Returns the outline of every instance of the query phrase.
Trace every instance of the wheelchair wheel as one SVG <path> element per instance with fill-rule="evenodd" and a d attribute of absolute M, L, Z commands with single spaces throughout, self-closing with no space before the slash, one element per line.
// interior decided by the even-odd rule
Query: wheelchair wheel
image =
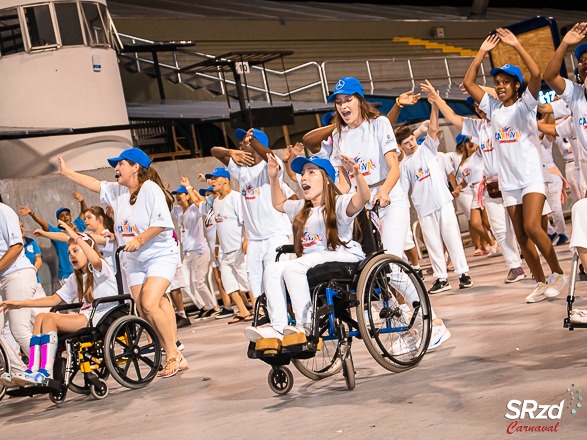
<path fill-rule="evenodd" d="M 320 326 L 320 335 L 322 338 L 322 343 L 321 350 L 317 351 L 315 356 L 308 359 L 292 359 L 292 363 L 301 374 L 312 380 L 320 380 L 336 374 L 341 371 L 342 367 L 341 354 L 341 342 L 337 339 L 325 339 L 328 333 L 328 317 L 326 316 Z"/>
<path fill-rule="evenodd" d="M 342 361 L 342 367 L 343 373 L 345 380 L 346 385 L 348 390 L 353 390 L 355 387 L 355 373 L 354 364 L 351 357 L 349 356 Z"/>
<path fill-rule="evenodd" d="M 136 316 L 128 315 L 118 319 L 109 327 L 104 339 L 104 349 L 105 361 L 109 372 L 119 384 L 131 389 L 136 389 L 144 387 L 156 377 L 161 361 L 161 349 L 159 340 L 153 328 L 144 320 Z"/>
<path fill-rule="evenodd" d="M 400 372 L 415 367 L 421 360 L 426 352 L 431 334 L 431 309 L 426 290 L 421 280 L 410 266 L 402 260 L 391 255 L 381 254 L 372 258 L 361 272 L 356 291 L 360 302 L 357 311 L 357 319 L 360 333 L 369 352 L 378 363 L 389 371 Z"/>
<path fill-rule="evenodd" d="M 9 358 L 4 346 L 0 340 L 0 375 L 10 372 Z M 7 387 L 0 382 L 0 400 L 2 400 L 6 393 Z"/>
<path fill-rule="evenodd" d="M 56 391 L 49 393 L 49 398 L 53 403 L 58 405 L 62 403 L 65 399 L 67 394 L 67 388 L 66 386 L 62 386 L 58 391 Z"/>
<path fill-rule="evenodd" d="M 283 366 L 278 366 L 271 369 L 268 375 L 268 384 L 272 391 L 279 395 L 284 395 L 288 393 L 292 389 L 294 381 L 293 375 L 287 367 Z"/>
<path fill-rule="evenodd" d="M 95 399 L 100 400 L 105 398 L 108 394 L 109 390 L 108 386 L 106 382 L 102 380 L 99 380 L 99 386 L 93 385 L 95 384 L 90 384 L 90 393 Z"/>

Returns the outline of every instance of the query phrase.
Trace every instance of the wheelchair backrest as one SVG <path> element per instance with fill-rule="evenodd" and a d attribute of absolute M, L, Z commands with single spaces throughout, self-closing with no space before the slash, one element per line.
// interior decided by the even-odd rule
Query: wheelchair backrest
<path fill-rule="evenodd" d="M 376 211 L 364 209 L 357 215 L 355 224 L 354 239 L 360 243 L 366 256 L 384 250 L 381 242 L 380 227 L 380 221 Z"/>

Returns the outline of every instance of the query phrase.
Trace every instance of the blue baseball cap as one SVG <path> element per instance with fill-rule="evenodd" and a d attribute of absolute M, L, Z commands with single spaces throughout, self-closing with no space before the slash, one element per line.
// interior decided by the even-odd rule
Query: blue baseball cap
<path fill-rule="evenodd" d="M 459 133 L 456 137 L 456 145 L 458 145 L 464 142 L 468 142 L 469 140 L 469 138 L 461 133 Z"/>
<path fill-rule="evenodd" d="M 66 211 L 71 214 L 71 212 L 69 208 L 63 207 L 61 208 L 59 208 L 56 212 L 56 218 L 58 219 L 61 213 Z"/>
<path fill-rule="evenodd" d="M 172 195 L 181 194 L 188 194 L 188 191 L 186 187 L 182 185 L 180 185 L 177 189 L 171 192 Z"/>
<path fill-rule="evenodd" d="M 334 183 L 336 174 L 334 168 L 329 160 L 315 156 L 308 158 L 301 156 L 296 158 L 292 161 L 290 166 L 292 171 L 298 174 L 302 172 L 304 165 L 311 163 L 324 170 Z"/>
<path fill-rule="evenodd" d="M 331 112 L 329 112 L 323 115 L 321 119 L 321 122 L 323 126 L 327 126 L 331 124 L 331 122 L 335 115 L 335 112 L 333 111 Z"/>
<path fill-rule="evenodd" d="M 332 94 L 328 97 L 327 102 L 334 102 L 335 96 L 340 94 L 349 95 L 357 94 L 364 98 L 364 90 L 362 85 L 356 78 L 352 77 L 341 77 L 335 86 Z"/>
<path fill-rule="evenodd" d="M 206 174 L 204 178 L 209 179 L 213 177 L 223 177 L 229 179 L 230 179 L 230 175 L 227 169 L 222 167 L 216 167 L 213 172 L 209 174 Z"/>
<path fill-rule="evenodd" d="M 578 61 L 583 53 L 587 52 L 587 43 L 582 43 L 575 48 L 574 55 Z"/>
<path fill-rule="evenodd" d="M 491 76 L 495 76 L 497 73 L 502 72 L 515 77 L 519 80 L 520 83 L 523 83 L 523 75 L 519 67 L 510 64 L 506 64 L 501 67 L 491 69 L 490 74 Z"/>
<path fill-rule="evenodd" d="M 420 145 L 425 141 L 426 137 L 424 136 L 422 137 L 417 140 L 417 144 Z"/>
<path fill-rule="evenodd" d="M 269 148 L 269 143 L 267 135 L 262 131 L 258 129 L 253 129 L 253 137 L 263 145 L 264 147 Z M 239 142 L 243 140 L 247 132 L 246 130 L 238 128 L 235 132 L 235 136 Z"/>
<path fill-rule="evenodd" d="M 207 187 L 209 188 L 203 188 L 198 190 L 198 193 L 203 197 L 205 196 L 206 192 L 210 192 L 214 193 L 214 190 L 212 186 Z"/>
<path fill-rule="evenodd" d="M 148 169 L 151 163 L 151 160 L 147 154 L 138 148 L 131 148 L 123 151 L 118 157 L 112 158 L 107 159 L 111 167 L 116 167 L 121 160 L 125 160 L 137 163 L 144 168 Z"/>

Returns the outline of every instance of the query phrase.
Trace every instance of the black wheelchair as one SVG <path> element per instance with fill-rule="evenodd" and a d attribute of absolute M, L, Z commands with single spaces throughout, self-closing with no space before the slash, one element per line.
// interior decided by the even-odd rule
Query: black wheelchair
<path fill-rule="evenodd" d="M 118 295 L 95 299 L 92 304 L 94 312 L 99 304 L 115 302 L 119 303 L 105 314 L 95 326 L 93 322 L 93 311 L 90 317 L 88 326 L 73 333 L 58 335 L 58 348 L 53 371 L 53 378 L 46 379 L 44 383 L 16 388 L 7 388 L 0 383 L 0 400 L 4 395 L 17 396 L 32 396 L 38 394 L 48 394 L 51 401 L 56 404 L 64 402 L 69 389 L 77 394 L 91 395 L 96 399 L 103 399 L 108 395 L 109 389 L 107 381 L 110 375 L 121 385 L 130 389 L 138 389 L 146 386 L 155 378 L 161 364 L 161 347 L 158 336 L 150 324 L 137 315 L 133 297 L 123 294 L 121 271 L 117 270 Z M 6 348 L 0 343 L 0 374 L 10 371 L 10 363 Z M 64 311 L 81 308 L 82 304 L 77 303 L 56 306 L 51 309 L 52 312 Z M 116 251 L 116 265 L 120 268 L 119 257 L 122 247 Z"/>
<path fill-rule="evenodd" d="M 382 249 L 376 212 L 365 210 L 358 215 L 361 233 L 360 242 L 367 257 L 359 263 L 325 263 L 312 268 L 307 275 L 313 300 L 312 329 L 305 343 L 294 345 L 284 345 L 277 339 L 262 339 L 249 343 L 247 354 L 249 358 L 262 360 L 273 367 L 268 375 L 269 388 L 277 394 L 285 395 L 293 388 L 293 373 L 286 367 L 291 362 L 303 375 L 312 380 L 319 380 L 336 374 L 342 370 L 347 388 L 351 391 L 355 386 L 355 373 L 351 350 L 352 338 L 360 338 L 375 361 L 389 371 L 400 372 L 416 367 L 426 352 L 430 340 L 432 320 L 430 302 L 423 282 L 411 266 L 399 258 L 385 253 Z M 265 294 L 256 302 L 253 326 L 269 323 Z M 278 248 L 277 261 L 282 254 L 293 253 L 293 244 Z"/>
<path fill-rule="evenodd" d="M 573 250 L 573 256 L 571 266 L 570 278 L 568 288 L 568 292 L 566 300 L 567 302 L 567 316 L 563 322 L 563 327 L 572 331 L 576 328 L 587 328 L 587 320 L 584 316 L 587 315 L 587 310 L 576 309 L 572 308 L 575 300 L 575 289 L 577 280 L 582 281 L 587 281 L 587 276 L 582 265 L 579 262 L 579 256 L 577 252 Z"/>

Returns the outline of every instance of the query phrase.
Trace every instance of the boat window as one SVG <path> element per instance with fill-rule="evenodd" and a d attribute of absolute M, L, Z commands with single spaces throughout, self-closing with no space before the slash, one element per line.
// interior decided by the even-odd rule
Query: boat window
<path fill-rule="evenodd" d="M 101 16 L 97 3 L 88 3 L 84 2 L 82 5 L 82 10 L 84 18 L 85 26 L 89 39 L 88 43 L 93 46 L 103 46 L 109 44 L 106 28 Z"/>
<path fill-rule="evenodd" d="M 52 21 L 50 9 L 48 4 L 23 8 L 24 12 L 26 23 L 28 29 L 31 46 L 31 50 L 35 50 L 53 47 L 56 47 L 57 41 Z"/>
<path fill-rule="evenodd" d="M 22 32 L 19 21 L 17 9 L 10 9 L 0 10 L 0 56 L 24 52 L 24 46 Z"/>
<path fill-rule="evenodd" d="M 77 45 L 83 45 L 84 43 L 83 33 L 78 10 L 78 5 L 75 3 L 54 3 L 61 40 L 62 46 Z"/>

